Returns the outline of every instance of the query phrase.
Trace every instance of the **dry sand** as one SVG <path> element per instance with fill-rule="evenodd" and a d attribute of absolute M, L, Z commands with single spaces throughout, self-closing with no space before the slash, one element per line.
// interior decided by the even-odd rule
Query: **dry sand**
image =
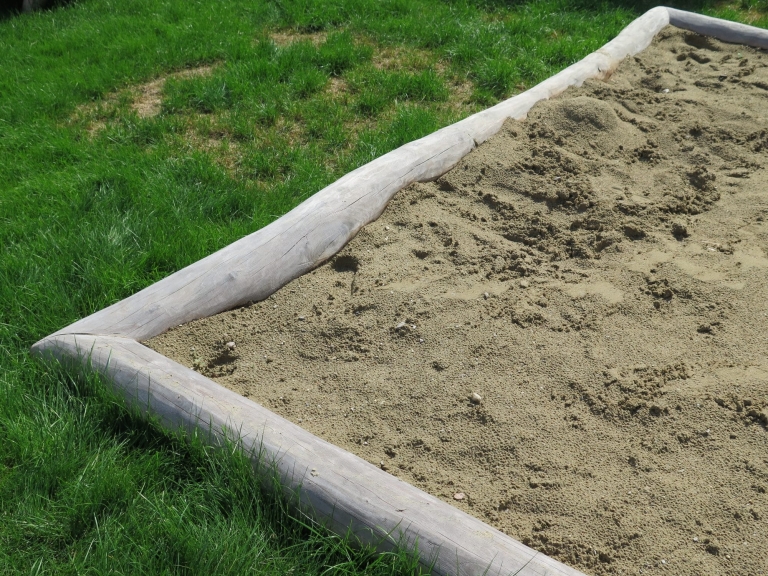
<path fill-rule="evenodd" d="M 532 109 L 527 122 L 508 122 L 500 132 L 436 182 L 415 185 L 399 193 L 380 219 L 368 226 L 331 262 L 296 280 L 265 301 L 193 323 L 151 340 L 148 345 L 432 494 L 484 520 L 523 542 L 590 574 L 768 574 L 768 341 L 768 53 L 669 30 L 641 55 L 625 62 L 608 83 L 593 81 Z"/>

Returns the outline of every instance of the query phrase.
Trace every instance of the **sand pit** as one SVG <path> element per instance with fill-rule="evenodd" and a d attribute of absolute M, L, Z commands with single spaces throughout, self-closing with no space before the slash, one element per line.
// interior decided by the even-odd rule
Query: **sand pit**
<path fill-rule="evenodd" d="M 641 55 L 624 62 L 609 82 L 590 81 L 556 99 L 536 105 L 526 122 L 512 122 L 435 183 L 413 185 L 397 195 L 380 219 L 363 229 L 334 260 L 284 287 L 268 300 L 189 324 L 150 340 L 145 344 L 551 556 L 590 574 L 768 574 L 768 357 L 768 54 L 668 29 Z"/>

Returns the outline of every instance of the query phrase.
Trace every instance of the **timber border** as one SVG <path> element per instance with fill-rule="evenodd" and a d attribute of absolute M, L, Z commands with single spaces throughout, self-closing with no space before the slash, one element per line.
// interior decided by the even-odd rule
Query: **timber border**
<path fill-rule="evenodd" d="M 506 118 L 523 119 L 534 104 L 593 78 L 606 79 L 624 58 L 644 50 L 664 27 L 670 25 L 728 42 L 768 49 L 768 31 L 758 28 L 665 7 L 655 7 L 629 24 L 617 37 L 592 54 L 527 91 L 425 137 L 405 145 L 345 175 L 269 225 L 117 303 L 49 335 L 32 346 L 32 353 L 45 359 L 79 365 L 102 374 L 128 402 L 172 430 L 207 430 L 211 444 L 235 440 L 259 468 L 267 464 L 278 472 L 282 488 L 300 510 L 340 535 L 353 534 L 362 542 L 384 550 L 402 547 L 419 554 L 421 561 L 439 575 L 467 576 L 510 574 L 525 576 L 576 576 L 582 573 L 530 548 L 473 517 L 387 473 L 356 456 L 317 437 L 263 407 L 140 344 L 174 326 L 263 299 L 333 256 L 365 225 L 377 219 L 396 192 L 414 182 L 434 180 L 500 129 Z"/>

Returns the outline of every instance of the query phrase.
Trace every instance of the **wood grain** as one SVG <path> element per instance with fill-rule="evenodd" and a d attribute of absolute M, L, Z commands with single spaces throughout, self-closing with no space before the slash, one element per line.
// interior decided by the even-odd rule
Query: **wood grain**
<path fill-rule="evenodd" d="M 76 361 L 103 375 L 132 403 L 155 415 L 168 429 L 192 431 L 196 428 L 209 432 L 213 443 L 238 437 L 246 453 L 252 454 L 255 467 L 263 471 L 276 470 L 284 489 L 300 511 L 317 519 L 336 532 L 344 535 L 349 529 L 363 542 L 389 550 L 399 545 L 411 548 L 417 544 L 424 563 L 434 562 L 434 573 L 459 575 L 500 574 L 575 576 L 581 573 L 537 552 L 454 507 L 406 483 L 346 451 L 326 442 L 279 416 L 129 338 L 69 335 L 49 338 L 34 350 L 37 354 L 65 361 Z"/>
<path fill-rule="evenodd" d="M 671 8 L 667 8 L 671 25 L 700 34 L 713 37 L 726 42 L 746 45 L 764 49 L 768 49 L 768 30 L 706 16 Z"/>
<path fill-rule="evenodd" d="M 612 72 L 622 59 L 647 47 L 657 32 L 669 23 L 666 8 L 656 8 L 637 19 L 601 49 L 526 92 L 418 140 L 407 144 L 351 172 L 319 192 L 273 223 L 164 279 L 128 298 L 71 325 L 56 333 L 110 334 L 125 336 L 141 341 L 161 333 L 171 327 L 265 298 L 287 283 L 321 264 L 348 243 L 363 226 L 378 218 L 396 192 L 413 182 L 433 180 L 449 170 L 478 144 L 497 132 L 507 118 L 523 118 L 535 103 L 560 93 L 570 86 L 579 86 L 587 78 L 603 77 Z"/>
<path fill-rule="evenodd" d="M 601 49 L 524 93 L 391 152 L 342 177 L 275 222 L 122 301 L 81 320 L 36 343 L 31 351 L 38 356 L 90 367 L 104 375 L 132 404 L 155 416 L 169 429 L 208 431 L 213 444 L 237 439 L 259 469 L 273 467 L 298 510 L 344 535 L 349 529 L 363 541 L 387 550 L 399 545 L 417 549 L 424 564 L 434 563 L 434 573 L 474 576 L 481 574 L 574 575 L 581 573 L 529 548 L 463 512 L 403 482 L 351 454 L 320 439 L 258 405 L 137 343 L 173 326 L 262 299 L 337 253 L 364 225 L 378 218 L 396 192 L 413 182 L 431 180 L 451 169 L 461 158 L 498 131 L 507 118 L 523 119 L 536 102 L 556 95 L 591 78 L 606 78 L 625 57 L 643 51 L 659 31 L 669 24 L 726 41 L 768 48 L 768 31 L 658 6 L 637 19 Z"/>

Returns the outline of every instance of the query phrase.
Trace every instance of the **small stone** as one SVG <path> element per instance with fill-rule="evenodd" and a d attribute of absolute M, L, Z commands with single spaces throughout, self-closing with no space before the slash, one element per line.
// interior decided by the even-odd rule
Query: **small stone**
<path fill-rule="evenodd" d="M 407 327 L 407 326 L 406 322 L 399 322 L 395 327 L 396 330 L 399 330 Z"/>
<path fill-rule="evenodd" d="M 305 316 L 299 316 L 298 319 L 299 321 L 303 321 L 305 320 Z"/>
<path fill-rule="evenodd" d="M 489 293 L 487 292 L 486 291 L 483 295 L 484 299 L 488 300 L 487 299 L 489 298 Z"/>
<path fill-rule="evenodd" d="M 482 400 L 482 396 L 475 392 L 473 392 L 469 397 L 470 402 L 474 404 L 480 404 Z"/>
<path fill-rule="evenodd" d="M 235 342 L 231 341 L 226 343 L 226 346 L 229 350 L 233 350 L 237 347 L 236 346 Z"/>
<path fill-rule="evenodd" d="M 529 286 L 529 282 L 526 280 L 522 280 L 519 282 L 519 286 L 522 288 L 528 288 Z"/>
<path fill-rule="evenodd" d="M 693 542 L 697 542 L 699 541 L 698 537 L 693 537 Z"/>
<path fill-rule="evenodd" d="M 317 470 L 318 469 L 313 468 L 311 471 L 311 475 L 314 477 L 318 476 L 319 474 Z"/>
<path fill-rule="evenodd" d="M 667 88 L 666 88 L 662 90 L 662 93 L 668 93 L 671 91 Z"/>
<path fill-rule="evenodd" d="M 454 494 L 453 498 L 458 501 L 462 500 L 466 498 L 466 496 L 464 493 L 460 492 L 459 492 L 455 494 Z"/>

